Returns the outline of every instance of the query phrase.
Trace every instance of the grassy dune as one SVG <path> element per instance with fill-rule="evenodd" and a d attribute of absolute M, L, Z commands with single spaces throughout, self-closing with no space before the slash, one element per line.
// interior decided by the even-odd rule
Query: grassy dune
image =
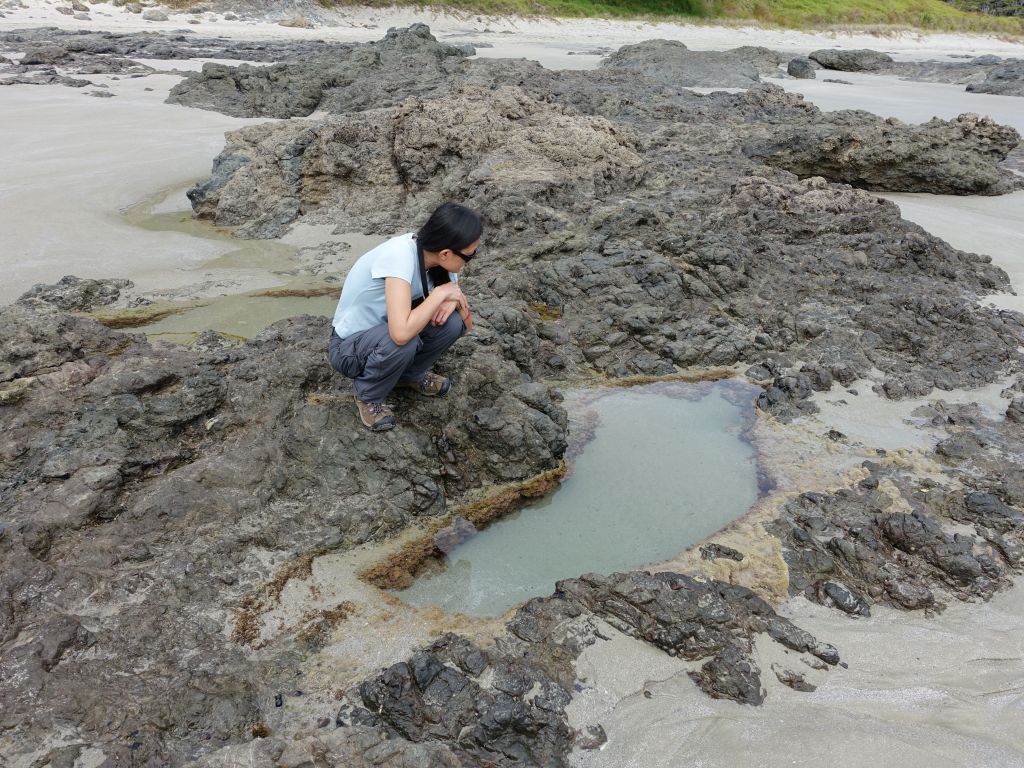
<path fill-rule="evenodd" d="M 421 0 L 401 0 L 398 4 L 455 9 L 496 14 L 549 15 L 564 17 L 663 18 L 676 17 L 720 23 L 752 21 L 788 28 L 854 27 L 913 27 L 934 31 L 984 32 L 1016 37 L 1024 35 L 1024 17 L 997 17 L 963 11 L 941 0 L 444 0 L 440 2 Z M 326 8 L 353 4 L 388 6 L 396 3 L 371 0 L 351 3 L 346 0 L 318 0 Z"/>

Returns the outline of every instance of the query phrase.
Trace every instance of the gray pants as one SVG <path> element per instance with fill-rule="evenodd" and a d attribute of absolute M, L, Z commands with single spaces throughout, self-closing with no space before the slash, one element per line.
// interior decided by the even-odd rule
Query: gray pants
<path fill-rule="evenodd" d="M 399 381 L 416 381 L 430 370 L 436 361 L 464 332 L 464 323 L 457 312 L 452 312 L 444 326 L 428 325 L 418 336 L 400 347 L 390 338 L 386 322 L 342 339 L 332 332 L 328 350 L 329 363 L 335 370 L 352 379 L 356 396 L 366 402 L 381 403 Z"/>

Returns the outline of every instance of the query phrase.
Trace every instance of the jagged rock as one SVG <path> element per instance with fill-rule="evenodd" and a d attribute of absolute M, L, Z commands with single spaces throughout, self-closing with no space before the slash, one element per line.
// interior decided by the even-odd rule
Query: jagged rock
<path fill-rule="evenodd" d="M 405 29 L 390 29 L 383 40 L 363 46 L 348 45 L 325 49 L 309 61 L 260 67 L 242 66 L 235 68 L 206 63 L 201 72 L 190 75 L 171 90 L 167 102 L 220 111 L 237 116 L 293 117 L 307 115 L 318 109 L 341 113 L 400 105 L 406 98 L 440 95 L 441 86 L 453 84 L 447 70 L 466 56 L 458 47 L 438 42 L 424 24 L 415 24 Z"/>
<path fill-rule="evenodd" d="M 574 742 L 564 711 L 575 688 L 574 659 L 610 626 L 676 656 L 707 663 L 699 677 L 715 693 L 753 702 L 761 695 L 760 674 L 745 655 L 759 633 L 827 665 L 839 663 L 839 650 L 786 620 L 749 589 L 670 573 L 594 575 L 560 581 L 555 595 L 527 602 L 486 649 L 450 633 L 348 690 L 316 691 L 338 702 L 294 721 L 296 680 L 313 645 L 281 638 L 252 653 L 262 627 L 232 615 L 290 567 L 310 566 L 312 554 L 374 541 L 443 513 L 481 487 L 520 480 L 557 465 L 565 448 L 566 417 L 546 379 L 676 372 L 676 368 L 758 363 L 751 375 L 767 385 L 767 405 L 796 419 L 808 412 L 812 390 L 882 372 L 883 395 L 901 397 L 993 381 L 1020 363 L 1020 317 L 977 305 L 977 297 L 1008 287 L 1008 278 L 986 258 L 958 251 L 901 218 L 898 207 L 869 193 L 776 169 L 741 153 L 744 144 L 837 119 L 774 86 L 752 83 L 744 93 L 700 96 L 663 78 L 645 60 L 634 51 L 629 66 L 554 74 L 527 62 L 472 62 L 416 27 L 371 45 L 203 42 L 199 38 L 38 32 L 0 34 L 7 51 L 52 42 L 67 49 L 81 68 L 145 52 L 294 62 L 252 80 L 252 94 L 238 96 L 239 68 L 190 78 L 196 99 L 224 109 L 332 109 L 328 120 L 253 128 L 233 139 L 196 203 L 254 233 L 278 231 L 295 218 L 383 233 L 407 227 L 448 196 L 471 202 L 487 219 L 487 256 L 465 271 L 479 327 L 441 361 L 460 396 L 443 402 L 400 398 L 401 427 L 382 437 L 361 429 L 345 383 L 323 363 L 327 321 L 308 317 L 279 322 L 247 344 L 206 333 L 191 347 L 152 345 L 31 299 L 0 309 L 5 335 L 0 351 L 0 661 L 1 727 L 35 745 L 72 723 L 76 741 L 102 749 L 109 764 L 185 763 L 209 749 L 210 764 L 561 765 Z M 971 434 L 967 454 L 946 464 L 951 486 L 926 486 L 894 465 L 872 464 L 863 483 L 786 501 L 769 527 L 782 544 L 792 593 L 857 613 L 869 603 L 938 611 L 947 600 L 985 598 L 1005 584 L 1024 553 L 1016 511 L 1024 504 L 1019 423 L 948 407 L 934 410 L 948 428 Z M 51 752 L 51 765 L 79 761 L 83 751 L 74 744 Z M 745 62 L 757 72 L 776 66 L 771 55 L 748 49 Z M 328 714 L 340 728 L 319 727 Z"/>
<path fill-rule="evenodd" d="M 9 526 L 0 537 L 0 631 L 5 642 L 51 615 L 53 610 L 25 596 L 44 589 L 58 605 L 73 604 L 94 592 L 96 578 L 114 595 L 129 594 L 140 563 L 156 579 L 147 590 L 89 629 L 95 655 L 43 670 L 43 659 L 60 655 L 4 654 L 0 667 L 6 727 L 71 718 L 87 731 L 100 728 L 139 734 L 121 742 L 136 755 L 156 754 L 170 740 L 194 738 L 189 724 L 198 716 L 216 740 L 237 739 L 249 729 L 258 706 L 250 672 L 269 686 L 291 674 L 292 662 L 280 658 L 254 666 L 217 621 L 211 626 L 200 607 L 239 600 L 272 574 L 246 560 L 255 530 L 262 545 L 286 558 L 374 539 L 405 527 L 413 518 L 441 514 L 450 499 L 484 482 L 505 483 L 555 465 L 565 446 L 565 413 L 549 398 L 547 414 L 510 396 L 499 398 L 508 423 L 498 432 L 480 430 L 448 409 L 454 404 L 475 410 L 522 383 L 519 369 L 467 338 L 449 354 L 450 374 L 463 397 L 445 404 L 413 399 L 403 409 L 408 421 L 383 440 L 362 429 L 343 384 L 324 362 L 328 325 L 326 318 L 300 318 L 276 323 L 247 345 L 152 348 L 140 337 L 112 331 L 91 320 L 66 315 L 37 300 L 0 308 L 6 337 L 0 357 L 0 383 L 26 382 L 15 407 L 3 407 L 2 518 Z M 155 663 L 151 673 L 124 677 L 109 671 L 113 651 L 127 664 Z M 458 480 L 440 473 L 433 440 L 442 440 L 460 470 Z M 171 731 L 147 735 L 156 707 Z"/>
<path fill-rule="evenodd" d="M 826 69 L 842 71 L 858 72 L 863 71 L 869 72 L 879 70 L 892 63 L 893 59 L 886 54 L 868 49 L 845 50 L 829 49 L 821 49 L 808 54 L 809 59 L 816 62 Z"/>
<path fill-rule="evenodd" d="M 787 73 L 791 76 L 800 79 L 816 79 L 816 70 L 810 59 L 798 57 L 789 61 L 787 67 Z"/>
<path fill-rule="evenodd" d="M 770 139 L 749 143 L 743 147 L 747 155 L 804 177 L 819 176 L 867 189 L 945 194 L 1001 194 L 1019 186 L 1010 173 L 996 167 L 1019 142 L 1020 136 L 1015 130 L 976 115 L 962 115 L 953 121 L 934 120 L 919 126 L 908 126 L 894 119 L 879 123 L 870 118 L 865 125 L 863 113 L 835 112 L 832 123 L 785 131 Z"/>
<path fill-rule="evenodd" d="M 1016 396 L 1011 402 L 1006 411 L 1006 417 L 1009 421 L 1020 424 L 1024 422 L 1024 396 Z"/>
<path fill-rule="evenodd" d="M 761 685 L 760 669 L 744 650 L 730 643 L 719 654 L 702 666 L 699 672 L 690 672 L 690 676 L 703 691 L 714 698 L 728 698 L 743 704 L 758 705 L 762 703 L 766 693 Z"/>
<path fill-rule="evenodd" d="M 743 561 L 744 555 L 739 551 L 729 547 L 715 543 L 710 543 L 700 547 L 700 551 L 702 559 L 713 560 L 722 558 L 737 561 Z"/>
<path fill-rule="evenodd" d="M 213 176 L 187 193 L 197 213 L 222 225 L 243 225 L 240 234 L 265 237 L 277 235 L 303 211 L 318 207 L 345 210 L 348 222 L 334 222 L 355 229 L 366 222 L 398 217 L 399 209 L 422 198 L 424 211 L 453 183 L 463 186 L 462 201 L 484 210 L 499 201 L 511 214 L 537 199 L 556 201 L 570 195 L 593 194 L 633 184 L 641 161 L 633 137 L 602 119 L 578 117 L 566 110 L 543 104 L 512 87 L 494 92 L 468 86 L 462 91 L 437 101 L 410 100 L 400 108 L 306 124 L 283 123 L 255 126 L 229 134 L 229 145 L 215 161 Z M 288 155 L 288 164 L 280 164 L 278 152 Z M 367 187 L 377 190 L 375 195 L 364 194 Z"/>
<path fill-rule="evenodd" d="M 817 686 L 807 682 L 803 674 L 787 669 L 773 663 L 772 670 L 780 682 L 796 691 L 803 692 L 812 692 L 817 690 Z"/>
<path fill-rule="evenodd" d="M 967 88 L 968 92 L 984 93 L 1014 96 L 1024 96 L 1024 61 L 1016 60 L 995 67 L 989 71 L 984 82 L 968 84 Z"/>
<path fill-rule="evenodd" d="M 46 65 L 55 64 L 64 60 L 69 56 L 68 51 L 64 48 L 58 45 L 44 45 L 27 49 L 19 63 L 26 66 L 31 65 Z"/>
<path fill-rule="evenodd" d="M 819 593 L 819 602 L 832 605 L 849 614 L 861 616 L 870 616 L 870 608 L 868 603 L 862 595 L 838 582 L 826 581 L 818 585 Z"/>
<path fill-rule="evenodd" d="M 650 78 L 670 83 L 674 86 L 729 87 L 747 87 L 760 81 L 758 69 L 751 60 L 750 49 L 725 52 L 691 51 L 681 42 L 666 40 L 652 40 L 634 45 L 624 46 L 601 62 L 601 67 L 609 69 L 640 73 Z"/>

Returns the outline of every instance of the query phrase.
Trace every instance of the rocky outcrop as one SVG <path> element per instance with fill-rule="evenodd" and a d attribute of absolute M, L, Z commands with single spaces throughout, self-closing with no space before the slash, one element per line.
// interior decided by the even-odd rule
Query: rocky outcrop
<path fill-rule="evenodd" d="M 867 615 L 874 601 L 906 609 L 941 609 L 944 598 L 969 599 L 986 598 L 1009 584 L 1024 559 L 1024 493 L 1019 466 L 1000 461 L 1004 451 L 1019 451 L 1022 435 L 1013 421 L 993 421 L 980 416 L 976 406 L 947 407 L 940 404 L 931 410 L 934 426 L 946 425 L 954 437 L 975 447 L 967 452 L 944 450 L 941 442 L 936 452 L 941 462 L 949 467 L 948 482 L 920 481 L 882 459 L 864 464 L 870 475 L 855 488 L 839 490 L 832 494 L 806 493 L 786 505 L 772 531 L 784 541 L 784 555 L 789 571 L 791 592 L 854 615 Z"/>
<path fill-rule="evenodd" d="M 310 317 L 283 321 L 241 347 L 209 333 L 191 347 L 151 347 L 140 337 L 118 333 L 34 301 L 0 309 L 5 332 L 0 363 L 0 461 L 0 559 L 0 642 L 6 643 L 0 664 L 4 730 L 46 732 L 56 722 L 74 722 L 79 733 L 108 734 L 110 759 L 151 759 L 174 753 L 176 763 L 201 746 L 194 731 L 199 722 L 211 746 L 244 740 L 260 720 L 261 692 L 290 684 L 297 658 L 288 655 L 255 662 L 224 630 L 226 617 L 277 570 L 257 553 L 271 551 L 277 564 L 387 536 L 420 519 L 442 514 L 453 500 L 484 483 L 508 483 L 557 464 L 565 445 L 565 414 L 542 385 L 524 386 L 520 370 L 496 347 L 467 340 L 447 361 L 460 397 L 441 401 L 410 398 L 397 403 L 405 426 L 382 438 L 362 429 L 342 380 L 325 363 L 328 320 Z M 478 426 L 474 411 L 495 408 L 504 416 L 499 430 Z M 93 615 L 86 605 L 96 602 L 117 609 Z"/>
<path fill-rule="evenodd" d="M 66 311 L 86 311 L 115 303 L 120 297 L 122 290 L 134 286 L 131 281 L 124 279 L 106 279 L 100 280 L 84 279 L 69 275 L 64 277 L 55 284 L 37 284 L 18 299 L 19 303 L 40 301 Z"/>
<path fill-rule="evenodd" d="M 766 59 L 759 51 L 767 50 L 750 48 L 726 52 L 692 51 L 679 41 L 661 40 L 652 40 L 633 45 L 624 46 L 600 63 L 603 68 L 639 73 L 647 77 L 677 86 L 724 87 L 747 87 L 760 81 L 758 64 L 764 67 Z M 777 70 L 777 61 L 773 68 Z"/>
<path fill-rule="evenodd" d="M 441 361 L 459 396 L 441 400 L 395 395 L 401 428 L 375 436 L 360 426 L 345 383 L 325 365 L 326 319 L 306 317 L 282 321 L 243 345 L 207 332 L 193 346 L 155 345 L 58 310 L 108 300 L 117 285 L 83 281 L 44 287 L 0 312 L 0 666 L 0 725 L 14 752 L 42 765 L 71 764 L 101 747 L 109 764 L 282 765 L 565 765 L 570 748 L 600 743 L 600 734 L 573 735 L 564 710 L 576 689 L 575 659 L 609 629 L 701 665 L 691 676 L 706 693 L 755 706 L 766 693 L 754 642 L 762 635 L 821 667 L 837 664 L 841 651 L 780 616 L 758 595 L 740 586 L 673 573 L 589 575 L 560 582 L 553 595 L 527 602 L 487 644 L 449 633 L 339 687 L 310 674 L 332 717 L 306 720 L 285 706 L 305 696 L 297 682 L 317 657 L 324 615 L 264 640 L 258 616 L 290 582 L 312 571 L 315 556 L 382 539 L 443 514 L 485 487 L 521 481 L 558 466 L 565 449 L 566 417 L 551 379 L 674 374 L 681 367 L 744 364 L 765 389 L 756 406 L 779 421 L 800 419 L 815 409 L 813 394 L 870 374 L 891 398 L 990 382 L 1021 365 L 1021 316 L 978 305 L 977 297 L 1008 287 L 1007 276 L 982 256 L 961 252 L 902 219 L 898 207 L 868 192 L 779 168 L 742 151 L 783 133 L 855 127 L 880 155 L 886 141 L 953 140 L 945 154 L 905 151 L 900 172 L 957 180 L 979 177 L 1013 136 L 983 120 L 904 127 L 863 115 L 828 117 L 793 94 L 753 81 L 743 93 L 699 96 L 658 71 L 657 63 L 689 56 L 672 45 L 636 50 L 598 71 L 550 73 L 529 62 L 470 62 L 414 27 L 373 45 L 332 48 L 338 71 L 306 93 L 301 78 L 322 76 L 310 62 L 270 70 L 239 98 L 239 68 L 189 79 L 196 102 L 248 112 L 332 107 L 328 119 L 250 127 L 232 134 L 210 177 L 191 192 L 198 212 L 253 235 L 277 234 L 297 219 L 382 232 L 405 229 L 446 198 L 478 207 L 486 220 L 485 252 L 464 273 L 478 328 Z M 785 500 L 770 528 L 782 547 L 792 591 L 851 617 L 866 617 L 879 602 L 909 610 L 937 610 L 950 599 L 983 599 L 1007 583 L 1022 557 L 1024 406 L 1016 398 L 1002 421 L 938 405 L 921 417 L 945 431 L 929 479 L 913 476 L 902 457 L 867 462 L 860 483 Z M 457 526 L 431 531 L 430 546 L 444 546 L 466 533 Z M 724 569 L 743 553 L 721 546 L 706 551 Z M 753 71 L 772 66 L 772 57 L 745 50 Z M 59 746 L 40 746 L 59 726 L 71 734 Z M 363 111 L 385 92 L 390 105 Z M 784 671 L 796 691 L 809 687 Z"/>
<path fill-rule="evenodd" d="M 758 666 L 750 661 L 753 638 L 762 633 L 787 648 L 811 654 L 834 666 L 840 659 L 837 651 L 776 614 L 770 605 L 746 588 L 669 573 L 631 572 L 601 576 L 593 574 L 559 582 L 554 596 L 531 600 L 508 621 L 504 635 L 485 650 L 458 635 L 447 634 L 428 647 L 362 683 L 342 704 L 334 723 L 342 729 L 377 728 L 403 745 L 410 743 L 442 745 L 464 764 L 564 766 L 575 739 L 564 714 L 576 682 L 573 662 L 584 648 L 605 639 L 595 619 L 601 619 L 619 630 L 687 660 L 709 659 L 694 681 L 711 695 L 757 705 L 764 699 Z"/>
<path fill-rule="evenodd" d="M 412 211 L 426 212 L 457 188 L 463 201 L 485 211 L 500 208 L 511 218 L 529 206 L 571 209 L 577 199 L 592 199 L 614 189 L 628 189 L 636 183 L 641 160 L 632 132 L 616 127 L 601 118 L 583 117 L 538 101 L 511 87 L 494 91 L 469 86 L 447 97 L 429 101 L 414 99 L 393 110 L 380 110 L 303 125 L 271 124 L 242 129 L 229 135 L 229 145 L 215 161 L 213 177 L 188 192 L 197 214 L 222 225 L 239 226 L 241 235 L 260 237 L 278 236 L 301 213 L 319 208 L 331 211 L 335 223 L 348 230 L 382 227 Z M 268 195 L 276 201 L 268 210 Z M 287 155 L 287 163 L 278 162 L 282 154 Z"/>
<path fill-rule="evenodd" d="M 779 132 L 770 139 L 748 143 L 743 149 L 746 154 L 793 173 L 802 178 L 817 176 L 867 189 L 942 194 L 1001 194 L 1019 187 L 1020 183 L 1014 175 L 996 166 L 1019 144 L 1020 136 L 1014 129 L 999 125 L 990 119 L 968 114 L 951 121 L 935 119 L 919 126 L 909 126 L 894 119 L 881 122 L 857 112 L 835 113 L 823 124 Z"/>
<path fill-rule="evenodd" d="M 808 57 L 826 69 L 851 72 L 872 72 L 881 70 L 893 62 L 892 58 L 886 54 L 868 49 L 843 50 L 837 49 L 821 49 L 810 53 Z"/>
<path fill-rule="evenodd" d="M 866 147 L 854 160 L 878 156 L 904 163 L 893 174 L 911 171 L 964 187 L 1004 178 L 994 164 L 1015 133 L 979 119 L 909 128 L 861 113 L 830 116 L 775 86 L 755 85 L 742 94 L 716 93 L 706 96 L 612 67 L 590 72 L 549 73 L 538 68 L 510 69 L 520 84 L 512 90 L 499 85 L 501 69 L 482 69 L 476 74 L 490 85 L 465 85 L 446 98 L 418 98 L 399 108 L 306 122 L 252 127 L 232 134 L 211 175 L 190 193 L 198 213 L 251 234 L 277 234 L 297 218 L 346 228 L 393 233 L 396 221 L 418 221 L 445 198 L 465 200 L 484 214 L 493 255 L 482 290 L 500 301 L 521 300 L 538 329 L 537 354 L 516 357 L 534 377 L 573 375 L 595 370 L 612 376 L 665 374 L 691 365 L 726 365 L 792 353 L 846 382 L 877 367 L 887 378 L 885 390 L 896 396 L 986 381 L 1017 355 L 1019 320 L 971 305 L 976 295 L 1006 285 L 1006 276 L 979 257 L 959 253 L 900 219 L 898 208 L 876 197 L 811 178 L 802 182 L 743 153 L 743 147 L 774 146 L 771 136 L 844 130 L 862 124 Z M 801 412 L 777 387 L 770 407 L 780 415 Z M 889 133 L 907 140 L 904 154 L 885 153 Z M 933 149 L 921 145 L 931 135 L 960 142 Z M 914 330 L 923 320 L 936 329 L 933 343 Z"/>
<path fill-rule="evenodd" d="M 970 84 L 967 88 L 968 92 L 984 93 L 1013 96 L 1024 96 L 1024 61 L 1016 60 L 992 68 L 983 82 Z"/>
<path fill-rule="evenodd" d="M 263 116 L 283 118 L 308 115 L 318 109 L 341 113 L 400 105 L 407 97 L 421 97 L 438 93 L 441 85 L 450 84 L 450 71 L 456 71 L 465 53 L 457 47 L 438 42 L 423 24 L 415 24 L 406 29 L 391 29 L 381 41 L 364 45 L 332 48 L 304 60 L 265 67 L 241 66 L 237 68 L 205 63 L 202 71 L 189 76 L 171 90 L 168 102 L 207 109 L 214 109 L 236 116 Z"/>

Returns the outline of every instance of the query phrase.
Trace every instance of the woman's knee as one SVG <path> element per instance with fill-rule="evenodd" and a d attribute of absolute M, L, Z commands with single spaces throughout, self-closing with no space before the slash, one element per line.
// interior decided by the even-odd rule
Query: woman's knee
<path fill-rule="evenodd" d="M 460 337 L 465 331 L 465 324 L 461 317 L 457 312 L 453 312 L 449 317 L 442 329 L 444 335 L 454 340 Z"/>

